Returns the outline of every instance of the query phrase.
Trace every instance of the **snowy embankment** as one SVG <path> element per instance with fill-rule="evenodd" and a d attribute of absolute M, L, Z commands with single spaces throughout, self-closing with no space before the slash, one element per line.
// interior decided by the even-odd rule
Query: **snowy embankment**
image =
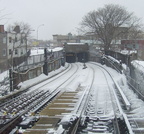
<path fill-rule="evenodd" d="M 127 84 L 127 81 L 125 75 L 123 75 L 121 79 L 121 83 L 119 80 L 119 84 L 121 88 L 122 88 L 124 93 L 128 99 L 131 104 L 131 109 L 130 114 L 131 112 L 130 116 L 137 117 L 139 117 L 144 118 L 144 109 L 143 111 L 144 107 L 144 102 L 140 99 L 138 97 L 136 94 L 137 93 L 134 93 L 132 89 L 131 90 Z"/>
<path fill-rule="evenodd" d="M 140 93 L 144 95 L 144 82 L 143 84 L 144 76 L 144 61 L 141 61 L 135 60 L 131 62 L 131 75 L 132 79 L 134 79 L 133 81 L 133 85 Z"/>
<path fill-rule="evenodd" d="M 22 82 L 18 85 L 20 88 L 20 89 L 24 89 L 37 84 L 47 79 L 52 77 L 53 76 L 54 76 L 59 73 L 65 70 L 68 66 L 68 64 L 67 64 L 63 67 L 61 66 L 60 68 L 49 73 L 48 76 L 44 74 L 42 74 L 35 78 Z"/>
<path fill-rule="evenodd" d="M 137 93 L 134 93 L 132 89 L 130 89 L 127 83 L 127 80 L 125 75 L 123 74 L 119 74 L 119 77 L 115 77 L 115 79 L 118 83 L 121 88 L 129 101 L 131 105 L 131 112 L 130 110 L 131 116 L 135 117 L 139 117 L 144 118 L 144 102 L 140 99 L 138 97 L 136 94 Z M 138 70 L 139 70 L 143 71 L 144 74 L 144 62 L 144 61 L 133 61 L 132 64 L 136 66 Z M 114 74 L 114 72 L 111 68 L 107 68 L 111 73 L 114 78 L 113 72 Z M 121 76 L 121 80 L 119 79 Z"/>
<path fill-rule="evenodd" d="M 69 64 L 66 63 L 64 67 L 62 66 L 58 69 L 49 73 L 47 77 L 45 74 L 42 74 L 37 77 L 23 82 L 19 83 L 18 87 L 20 88 L 17 90 L 12 91 L 14 92 L 10 92 L 5 96 L 0 96 L 0 98 L 6 97 L 7 96 L 13 93 L 15 93 L 19 91 L 25 90 L 25 89 L 35 85 L 43 81 L 56 75 L 63 71 L 67 68 L 68 68 Z M 9 72 L 5 72 L 1 74 L 0 77 L 2 75 L 3 78 L 7 77 L 7 73 Z"/>
<path fill-rule="evenodd" d="M 6 71 L 0 74 L 0 97 L 1 95 L 2 94 L 9 91 L 8 88 L 9 90 L 9 71 L 10 70 Z"/>
<path fill-rule="evenodd" d="M 0 74 L 0 82 L 2 82 L 5 78 L 9 77 L 9 71 L 6 71 Z"/>
<path fill-rule="evenodd" d="M 130 63 L 138 70 L 143 72 L 144 74 L 144 61 L 141 61 L 135 60 Z"/>

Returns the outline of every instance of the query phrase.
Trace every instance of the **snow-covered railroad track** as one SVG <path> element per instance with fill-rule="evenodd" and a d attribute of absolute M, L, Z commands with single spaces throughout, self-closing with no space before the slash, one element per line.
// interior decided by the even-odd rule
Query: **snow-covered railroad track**
<path fill-rule="evenodd" d="M 66 73 L 72 68 L 71 64 L 70 67 L 66 70 L 60 74 L 49 80 L 49 79 L 44 81 L 44 82 L 41 83 L 36 85 L 37 86 L 34 86 L 28 89 L 25 89 L 26 91 L 22 93 L 17 95 L 18 96 L 12 96 L 10 100 L 5 99 L 5 101 L 3 100 L 4 102 L 0 104 L 0 109 L 4 111 L 2 112 L 5 112 L 6 114 L 7 110 L 9 111 L 13 110 L 10 108 L 10 109 L 7 107 L 12 106 L 14 105 L 15 106 L 11 108 L 14 108 L 19 106 L 19 102 L 20 104 L 25 102 L 26 100 L 30 100 L 29 99 L 28 97 L 32 98 L 34 95 L 39 93 L 40 92 L 41 92 L 39 88 L 41 88 L 50 83 L 51 82 L 52 82 L 60 77 L 61 77 Z"/>
<path fill-rule="evenodd" d="M 59 126 L 58 125 L 57 123 L 64 117 L 68 117 L 67 116 L 71 117 L 71 114 L 75 118 L 80 115 L 85 106 L 84 104 L 86 104 L 83 102 L 87 101 L 87 94 L 88 94 L 90 89 L 91 89 L 92 80 L 91 76 L 94 74 L 92 69 L 86 74 L 85 74 L 87 79 L 88 78 L 90 79 L 85 81 L 87 81 L 86 87 L 84 84 L 81 84 L 81 80 L 79 83 L 78 81 L 82 79 L 80 78 L 84 76 L 79 76 L 81 75 L 80 71 L 87 72 L 83 69 L 83 65 L 82 64 L 78 64 L 79 66 L 78 68 L 79 72 L 78 72 L 71 77 L 65 84 L 58 88 L 62 90 L 61 91 L 55 99 L 51 101 L 51 103 L 41 111 L 39 111 L 40 120 L 36 123 L 32 129 L 28 129 L 26 132 L 26 133 L 30 132 L 29 133 L 33 132 L 38 133 L 40 128 L 42 133 L 43 132 L 47 129 L 56 129 L 55 127 Z M 47 127 L 44 125 L 47 124 Z M 72 87 L 74 88 L 69 88 Z M 44 121 L 47 120 L 46 122 Z M 62 121 L 61 123 L 63 124 Z M 67 125 L 70 123 L 66 124 Z"/>
<path fill-rule="evenodd" d="M 1 105 L 1 109 L 3 113 L 3 117 L 1 116 L 0 134 L 2 131 L 6 131 L 7 128 L 5 127 L 6 125 L 6 123 L 8 127 L 11 126 L 11 121 L 16 120 L 14 119 L 18 117 L 16 116 L 21 116 L 25 114 L 30 112 L 34 112 L 36 111 L 44 105 L 57 94 L 60 90 L 59 88 L 68 81 L 67 79 L 63 79 L 59 84 L 57 83 L 56 87 L 52 90 L 48 88 L 45 88 L 45 86 L 46 86 L 54 81 L 55 81 L 61 77 L 63 77 L 63 75 L 59 76 L 56 77 L 56 78 L 46 82 L 43 83 L 45 84 L 39 84 L 42 86 L 37 85 L 37 89 L 36 87 L 32 88 L 27 92 L 23 95 L 22 93 L 21 97 L 17 97 L 17 99 L 12 99 L 11 103 L 4 102 L 8 105 Z M 71 77 L 77 72 L 78 68 L 79 67 L 75 67 L 68 75 L 69 75 L 69 79 Z M 69 72 L 68 70 L 65 74 Z M 71 65 L 74 66 L 78 66 L 76 65 Z M 5 128 L 3 129 L 4 126 Z M 8 125 L 9 123 L 10 125 Z"/>
<path fill-rule="evenodd" d="M 99 130 L 99 127 L 98 129 L 94 129 L 94 124 L 92 124 L 88 122 L 87 127 L 86 129 L 82 130 L 82 131 L 86 132 L 90 131 L 91 132 L 114 132 L 118 134 L 123 133 L 131 133 L 132 131 L 129 123 L 125 123 L 128 121 L 126 117 L 125 116 L 123 117 L 123 113 L 124 114 L 119 101 L 115 90 L 117 90 L 117 85 L 113 79 L 113 78 L 109 71 L 108 71 L 100 65 L 98 64 L 91 64 L 88 66 L 97 66 L 97 69 L 102 71 L 96 71 L 95 77 L 97 78 L 94 81 L 94 86 L 92 86 L 91 94 L 90 92 L 91 99 L 90 97 L 90 102 L 86 111 L 86 118 L 92 120 L 98 124 L 99 121 L 107 121 L 108 126 L 105 127 L 108 129 Z M 109 124 L 109 120 L 111 120 L 115 126 L 112 126 L 110 122 Z M 128 101 L 125 98 L 124 102 L 126 100 L 126 103 L 124 103 L 129 105 Z M 125 119 L 124 120 L 123 122 L 120 118 L 121 116 Z M 124 123 L 125 127 L 120 124 Z M 93 127 L 89 128 L 89 125 Z M 122 93 L 121 96 L 123 96 L 125 97 Z M 103 79 L 102 83 L 101 80 L 101 79 Z M 105 83 L 104 81 L 105 78 Z M 96 125 L 95 127 L 97 127 Z M 124 129 L 125 128 L 127 129 Z"/>
<path fill-rule="evenodd" d="M 42 87 L 46 85 L 51 82 L 52 82 L 56 79 L 58 79 L 58 78 L 63 76 L 64 75 L 69 71 L 71 70 L 73 65 L 71 64 L 67 64 L 69 65 L 67 69 L 60 73 L 52 76 L 42 82 L 36 84 L 31 86 L 32 87 L 21 89 L 23 90 L 18 90 L 8 95 L 1 98 L 0 99 L 0 107 L 5 106 L 14 100 L 18 99 L 18 101 L 20 97 L 21 99 L 21 96 L 25 95 L 25 93 L 29 91 L 30 93 L 32 88 L 34 90 L 36 90 L 40 88 L 38 87 Z"/>
<path fill-rule="evenodd" d="M 100 67 L 100 69 L 106 71 L 103 71 L 106 79 L 109 90 L 110 96 L 111 96 L 113 111 L 113 113 L 115 120 L 114 120 L 117 125 L 116 126 L 118 130 L 117 134 L 118 133 L 124 133 L 122 134 L 126 133 L 133 134 L 132 127 L 130 126 L 130 122 L 129 122 L 127 117 L 125 113 L 123 111 L 126 111 L 127 109 L 127 113 L 130 109 L 130 105 L 131 107 L 130 103 L 124 94 L 122 90 L 114 79 L 110 72 L 102 66 L 98 64 L 94 63 L 92 63 Z M 123 110 L 122 107 L 125 106 L 125 109 Z M 105 75 L 108 74 L 107 76 Z M 125 128 L 127 129 L 124 129 Z"/>
<path fill-rule="evenodd" d="M 104 69 L 100 70 L 101 67 L 90 63 L 86 63 L 87 68 L 83 68 L 83 63 L 76 63 L 72 65 L 72 69 L 63 76 L 53 80 L 53 78 L 38 86 L 31 88 L 31 92 L 37 90 L 43 92 L 48 91 L 48 95 L 46 98 L 51 100 L 47 106 L 46 105 L 40 110 L 38 109 L 45 104 L 45 101 L 37 107 L 33 107 L 29 112 L 35 113 L 39 112 L 40 120 L 30 129 L 26 130 L 26 134 L 32 132 L 36 134 L 42 131 L 46 133 L 50 130 L 56 131 L 61 134 L 61 132 L 69 129 L 70 131 L 74 128 L 76 129 L 71 133 L 77 133 L 77 127 L 81 126 L 82 130 L 78 132 L 100 132 L 98 131 L 113 133 L 117 128 L 113 124 L 121 119 L 121 114 L 120 114 L 122 110 L 118 109 L 122 106 L 119 104 L 117 105 L 118 100 L 117 95 L 114 91 L 116 89 L 116 85 L 114 85 L 114 81 L 110 80 L 112 79 L 109 75 Z M 52 93 L 55 97 L 53 100 Z M 118 130 L 117 133 L 118 134 Z"/>

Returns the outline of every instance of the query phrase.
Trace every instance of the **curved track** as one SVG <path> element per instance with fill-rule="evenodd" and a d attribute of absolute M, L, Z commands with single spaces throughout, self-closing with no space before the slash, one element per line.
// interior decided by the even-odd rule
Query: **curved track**
<path fill-rule="evenodd" d="M 18 119 L 22 116 L 31 112 L 31 113 L 36 111 L 42 107 L 43 106 L 57 94 L 58 94 L 60 90 L 59 88 L 69 80 L 66 79 L 70 79 L 78 70 L 78 66 L 73 64 L 72 64 L 70 68 L 67 70 L 56 76 L 41 83 L 37 85 L 32 87 L 24 93 L 10 100 L 6 101 L 2 104 L 0 105 L 1 113 L 4 113 L 2 114 L 0 119 L 1 121 L 0 128 L 1 126 L 0 132 L 5 131 L 10 125 L 11 127 L 13 121 L 17 122 Z M 63 78 L 64 75 L 67 75 L 68 77 Z M 50 86 L 52 85 L 53 87 Z M 13 128 L 12 126 L 11 129 Z M 58 84 L 55 84 L 56 83 Z M 50 88 L 47 88 L 48 87 Z"/>
<path fill-rule="evenodd" d="M 128 128 L 129 126 L 125 123 L 125 128 L 120 124 L 123 124 L 124 126 L 124 123 L 127 119 L 125 121 L 125 119 L 121 121 L 121 119 L 118 119 L 124 114 L 122 109 L 121 107 L 121 103 L 123 103 L 119 101 L 115 88 L 118 86 L 113 78 L 112 74 L 109 72 L 102 66 L 98 64 L 93 64 L 95 63 L 91 64 L 87 64 L 88 66 L 89 67 L 96 68 L 94 72 L 96 73 L 94 75 L 95 77 L 92 84 L 88 94 L 86 103 L 84 104 L 86 108 L 82 110 L 83 112 L 82 111 L 83 114 L 79 116 L 79 119 L 73 128 L 74 130 L 71 131 L 71 134 L 77 133 L 81 133 L 86 132 L 84 133 L 91 132 L 99 132 L 103 133 L 107 132 L 119 134 L 122 133 L 131 133 L 131 128 L 129 131 Z M 83 125 L 84 128 L 79 130 L 80 131 L 75 130 L 81 125 Z M 120 96 L 122 96 L 124 97 L 122 93 Z M 126 105 L 126 103 L 123 104 Z M 82 118 L 85 117 L 85 119 Z M 126 101 L 128 104 L 127 100 Z M 101 123 L 102 121 L 102 125 Z"/>
<path fill-rule="evenodd" d="M 10 106 L 6 101 L 5 105 L 1 105 L 5 117 L 10 120 L 17 118 L 17 116 L 21 117 L 23 115 L 33 113 L 37 114 L 41 119 L 30 129 L 26 130 L 26 134 L 29 132 L 34 132 L 35 134 L 39 133 L 39 128 L 43 132 L 50 129 L 59 130 L 60 126 L 64 126 L 63 118 L 70 115 L 70 120 L 72 115 L 77 117 L 72 121 L 71 126 L 67 126 L 68 128 L 62 130 L 66 133 L 80 133 L 83 131 L 91 132 L 109 132 L 113 133 L 114 131 L 118 134 L 120 133 L 117 119 L 121 115 L 122 111 L 121 106 L 115 91 L 116 86 L 111 74 L 101 66 L 97 64 L 93 63 L 87 63 L 87 68 L 84 69 L 82 63 L 76 63 L 72 64 L 70 68 L 62 73 L 35 86 L 31 87 L 28 91 L 22 94 L 11 100 Z M 100 122 L 107 122 L 102 126 L 97 124 Z M 9 109 L 11 105 L 16 105 L 13 109 Z M 112 126 L 115 121 L 117 125 Z M 46 120 L 50 121 L 46 125 Z M 18 111 L 13 111 L 14 108 Z M 20 109 L 17 110 L 18 106 Z M 80 127 L 82 129 L 78 129 Z M 77 132 L 77 128 L 79 131 Z M 99 126 L 99 128 L 96 127 Z"/>

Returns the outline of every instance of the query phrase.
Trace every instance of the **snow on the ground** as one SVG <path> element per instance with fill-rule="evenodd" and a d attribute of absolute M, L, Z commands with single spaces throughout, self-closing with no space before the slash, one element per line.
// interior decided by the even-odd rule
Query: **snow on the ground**
<path fill-rule="evenodd" d="M 36 84 L 41 82 L 59 73 L 66 69 L 68 66 L 67 62 L 64 67 L 62 65 L 60 68 L 49 73 L 48 76 L 44 74 L 42 74 L 35 78 L 22 82 L 18 85 L 20 88 L 20 89 L 24 89 Z"/>
<path fill-rule="evenodd" d="M 2 82 L 5 78 L 9 77 L 9 71 L 4 71 L 4 72 L 0 74 L 0 82 Z"/>
<path fill-rule="evenodd" d="M 144 106 L 144 102 L 142 100 L 138 99 L 137 95 L 130 89 L 129 88 L 127 84 L 127 81 L 124 75 L 125 74 L 120 74 L 118 73 L 114 70 L 104 65 L 102 66 L 108 69 L 106 70 L 109 70 L 112 74 L 113 78 L 118 82 L 119 82 L 119 84 L 122 88 L 124 92 L 131 104 L 132 105 L 131 108 L 132 111 L 131 111 L 134 116 L 139 116 L 144 117 L 144 110 L 143 112 Z M 32 85 L 36 85 L 35 84 L 44 80 L 51 77 L 52 76 L 60 72 L 65 69 L 68 65 L 67 63 L 65 67 L 62 67 L 56 70 L 49 73 L 47 77 L 46 75 L 42 74 L 39 76 L 33 79 L 25 81 L 19 84 L 20 87 L 21 85 L 21 89 L 25 88 Z M 8 75 L 8 71 L 5 72 L 0 75 L 0 80 L 2 80 Z M 82 84 L 86 85 L 86 78 L 81 76 L 78 82 L 79 84 L 82 80 L 83 81 L 85 82 Z M 99 82 L 103 81 L 102 77 L 98 76 L 99 77 L 99 81 L 97 82 Z M 86 69 L 82 71 L 85 71 L 85 75 L 90 72 L 87 72 L 88 69 Z M 73 89 L 73 84 L 71 84 L 69 88 L 69 89 Z M 139 64 L 143 65 L 144 62 L 142 62 L 138 61 Z M 98 75 L 98 72 L 97 73 Z"/>
<path fill-rule="evenodd" d="M 33 48 L 35 49 L 31 49 L 31 57 L 33 55 L 37 55 L 44 54 L 44 48 L 38 49 L 40 48 Z M 57 48 L 49 49 L 47 50 L 50 52 L 53 51 L 51 52 L 59 51 L 63 49 L 63 47 L 55 47 Z"/>
<path fill-rule="evenodd" d="M 140 117 L 144 118 L 144 109 L 143 111 L 144 107 L 144 102 L 140 99 L 138 97 L 131 88 L 130 90 L 129 86 L 127 85 L 127 81 L 125 75 L 122 75 L 121 82 L 119 80 L 119 83 L 121 87 L 122 88 L 124 93 L 128 99 L 131 105 L 131 112 L 130 110 L 131 116 L 136 117 Z"/>
<path fill-rule="evenodd" d="M 38 49 L 34 48 L 36 49 L 31 49 L 31 55 L 29 56 L 36 55 L 44 54 L 44 49 L 40 49 L 36 48 Z"/>
<path fill-rule="evenodd" d="M 126 55 L 130 54 L 128 55 L 135 53 L 137 53 L 137 50 L 121 50 L 120 54 L 121 53 Z"/>
<path fill-rule="evenodd" d="M 136 68 L 144 72 L 144 61 L 141 61 L 135 60 L 130 63 Z"/>

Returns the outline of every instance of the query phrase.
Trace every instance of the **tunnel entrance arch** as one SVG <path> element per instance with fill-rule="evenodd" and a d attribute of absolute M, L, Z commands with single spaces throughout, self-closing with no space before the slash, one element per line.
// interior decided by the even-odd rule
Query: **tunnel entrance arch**
<path fill-rule="evenodd" d="M 89 58 L 89 49 L 88 44 L 82 43 L 66 43 L 64 47 L 65 48 L 66 56 L 66 62 L 70 63 L 79 62 L 87 62 Z"/>
<path fill-rule="evenodd" d="M 66 53 L 66 62 L 71 63 L 77 62 L 76 61 L 76 54 L 71 52 L 72 53 Z"/>

